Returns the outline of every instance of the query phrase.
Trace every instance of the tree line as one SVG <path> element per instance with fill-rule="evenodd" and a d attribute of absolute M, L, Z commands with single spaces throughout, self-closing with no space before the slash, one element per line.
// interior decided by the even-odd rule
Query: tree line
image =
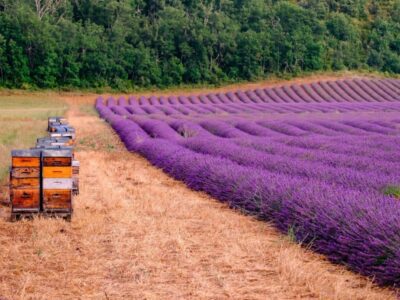
<path fill-rule="evenodd" d="M 164 87 L 183 84 L 219 83 L 262 78 L 270 75 L 295 74 L 315 71 L 352 69 L 367 69 L 400 74 L 400 0 L 308 0 L 290 1 L 268 0 L 30 0 L 0 0 L 0 86 L 11 88 L 87 88 L 110 87 L 121 90 L 152 86 Z"/>

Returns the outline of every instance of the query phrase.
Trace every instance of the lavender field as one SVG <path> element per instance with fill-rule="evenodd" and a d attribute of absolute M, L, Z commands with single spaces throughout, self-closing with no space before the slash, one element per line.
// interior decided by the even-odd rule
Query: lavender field
<path fill-rule="evenodd" d="M 121 98 L 97 99 L 96 107 L 101 117 L 110 123 L 128 149 L 141 154 L 153 164 L 195 190 L 203 191 L 237 209 L 274 223 L 278 229 L 318 252 L 326 255 L 331 261 L 343 264 L 355 271 L 371 277 L 381 284 L 399 286 L 400 280 L 400 80 L 353 79 L 282 87 L 192 96 Z"/>

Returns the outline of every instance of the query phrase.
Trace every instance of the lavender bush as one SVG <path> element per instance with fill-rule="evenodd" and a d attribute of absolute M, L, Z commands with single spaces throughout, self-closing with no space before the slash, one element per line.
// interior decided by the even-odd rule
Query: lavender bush
<path fill-rule="evenodd" d="M 400 81 L 355 79 L 330 82 L 317 82 L 310 84 L 194 96 L 151 97 L 108 99 L 99 98 L 95 104 L 101 117 L 109 122 L 130 151 L 138 152 L 156 166 L 193 189 L 205 192 L 237 209 L 272 222 L 284 233 L 292 233 L 298 242 L 308 245 L 317 252 L 325 254 L 331 261 L 344 264 L 356 272 L 369 276 L 381 284 L 398 286 L 400 282 L 400 166 Z"/>

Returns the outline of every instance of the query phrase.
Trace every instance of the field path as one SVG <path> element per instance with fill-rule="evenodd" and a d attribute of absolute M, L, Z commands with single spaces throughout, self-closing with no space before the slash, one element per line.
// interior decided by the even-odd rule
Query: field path
<path fill-rule="evenodd" d="M 152 166 L 140 156 L 127 152 L 109 126 L 90 111 L 80 96 L 66 98 L 70 106 L 67 116 L 71 124 L 76 127 L 78 138 L 77 157 L 81 163 L 81 193 L 75 200 L 75 213 L 71 224 L 60 220 L 38 220 L 10 223 L 3 217 L 0 221 L 0 299 L 243 299 L 396 299 L 394 291 L 378 288 L 365 279 L 328 262 L 321 257 L 291 242 L 284 236 L 274 230 L 272 226 L 232 210 L 204 194 L 192 191 Z"/>

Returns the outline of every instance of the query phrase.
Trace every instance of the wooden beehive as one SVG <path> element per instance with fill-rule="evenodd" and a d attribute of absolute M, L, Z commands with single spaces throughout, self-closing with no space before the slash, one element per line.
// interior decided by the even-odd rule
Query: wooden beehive
<path fill-rule="evenodd" d="M 73 187 L 72 172 L 72 151 L 70 150 L 61 149 L 53 150 L 46 149 L 42 151 L 42 208 L 45 213 L 57 213 L 62 212 L 72 214 L 72 191 Z"/>
<path fill-rule="evenodd" d="M 32 150 L 14 150 L 11 154 L 12 158 L 10 176 L 10 198 L 12 206 L 12 216 L 16 216 L 17 214 L 32 213 L 40 212 L 40 179 L 41 151 L 37 149 Z"/>
<path fill-rule="evenodd" d="M 43 190 L 43 210 L 47 213 L 55 213 L 59 212 L 72 213 L 72 189 L 63 190 L 59 189 L 54 190 Z"/>
<path fill-rule="evenodd" d="M 61 217 L 71 220 L 73 208 L 73 194 L 79 194 L 79 162 L 73 160 L 75 133 L 75 129 L 68 125 L 67 119 L 60 117 L 52 117 L 48 119 L 48 125 L 49 137 L 41 138 L 37 139 L 36 147 L 26 150 L 14 150 L 12 153 L 12 166 L 10 170 L 10 198 L 12 205 L 12 220 L 18 219 L 24 216 L 30 216 L 40 212 L 45 216 L 54 216 Z"/>

